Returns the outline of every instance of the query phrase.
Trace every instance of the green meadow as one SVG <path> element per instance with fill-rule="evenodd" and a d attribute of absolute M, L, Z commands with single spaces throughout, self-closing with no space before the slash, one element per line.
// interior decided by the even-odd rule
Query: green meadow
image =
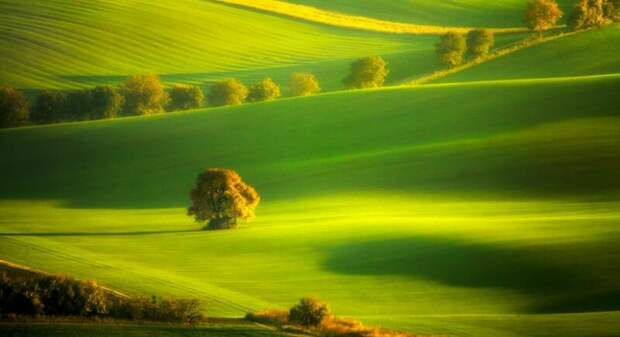
<path fill-rule="evenodd" d="M 80 88 L 100 84 L 117 84 L 133 73 L 158 73 L 167 85 L 180 82 L 205 86 L 217 79 L 235 77 L 249 82 L 268 76 L 285 85 L 292 71 L 316 72 L 325 93 L 307 97 L 286 97 L 268 102 L 105 120 L 39 125 L 0 130 L 0 259 L 42 270 L 92 280 L 130 295 L 167 295 L 201 299 L 208 317 L 238 318 L 255 309 L 288 308 L 304 295 L 314 295 L 328 303 L 336 314 L 370 324 L 422 335 L 472 337 L 620 337 L 620 100 L 620 69 L 619 56 L 620 25 L 560 37 L 474 66 L 430 84 L 414 86 L 391 86 L 441 68 L 433 53 L 438 37 L 373 33 L 320 25 L 211 1 L 186 0 L 155 4 L 147 1 L 53 1 L 24 3 L 0 0 L 1 81 L 27 91 Z M 521 27 L 522 1 L 355 1 L 294 0 L 289 1 L 344 13 L 412 23 L 460 26 Z M 262 195 L 254 219 L 233 230 L 205 231 L 186 214 L 190 190 L 198 173 L 208 167 L 233 168 Z M 193 328 L 126 323 L 115 325 L 33 323 L 27 324 L 0 323 L 0 334 L 11 336 L 282 336 L 279 332 L 252 323 L 210 324 Z M 344 90 L 342 82 L 352 59 L 373 54 L 384 55 L 392 71 L 384 89 Z M 498 35 L 497 46 L 505 46 L 525 35 Z"/>

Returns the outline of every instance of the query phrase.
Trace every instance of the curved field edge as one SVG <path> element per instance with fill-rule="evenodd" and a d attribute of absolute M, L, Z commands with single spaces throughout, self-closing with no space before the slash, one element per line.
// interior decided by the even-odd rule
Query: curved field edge
<path fill-rule="evenodd" d="M 349 15 L 321 9 L 314 7 L 274 0 L 214 0 L 214 1 L 248 8 L 290 17 L 306 21 L 339 27 L 388 33 L 409 34 L 431 34 L 433 35 L 444 34 L 451 31 L 464 33 L 477 27 L 440 26 L 415 24 L 382 20 L 369 17 Z M 528 31 L 523 27 L 505 28 L 485 27 L 498 34 L 511 33 L 520 33 Z"/>

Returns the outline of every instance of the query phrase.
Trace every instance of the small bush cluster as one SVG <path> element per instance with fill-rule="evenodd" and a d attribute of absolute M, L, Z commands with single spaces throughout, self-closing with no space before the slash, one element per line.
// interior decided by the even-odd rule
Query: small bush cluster
<path fill-rule="evenodd" d="M 449 67 L 455 67 L 460 65 L 469 57 L 472 61 L 486 57 L 490 52 L 494 44 L 494 36 L 493 32 L 487 29 L 478 29 L 470 31 L 467 35 L 455 32 L 449 32 L 442 36 L 435 49 L 437 55 L 441 63 Z"/>
<path fill-rule="evenodd" d="M 196 300 L 189 300 L 169 298 L 165 299 L 154 297 L 148 299 L 140 297 L 132 298 L 116 296 L 106 291 L 94 281 L 80 281 L 64 276 L 44 276 L 23 280 L 12 280 L 3 274 L 0 278 L 0 318 L 11 315 L 106 317 L 118 319 L 175 322 L 193 324 L 203 319 L 203 315 L 200 309 L 200 303 Z"/>
<path fill-rule="evenodd" d="M 289 324 L 305 329 L 309 329 L 316 335 L 322 337 L 414 337 L 406 333 L 365 326 L 359 321 L 338 318 L 332 315 L 328 306 L 314 298 L 308 297 L 304 297 L 294 306 L 289 311 L 279 310 L 265 310 L 247 314 L 246 319 L 251 321 L 274 326 L 287 330 L 296 330 L 289 328 Z"/>
<path fill-rule="evenodd" d="M 620 21 L 620 0 L 578 0 L 574 6 L 568 21 L 568 26 L 572 31 L 602 26 L 611 22 Z"/>

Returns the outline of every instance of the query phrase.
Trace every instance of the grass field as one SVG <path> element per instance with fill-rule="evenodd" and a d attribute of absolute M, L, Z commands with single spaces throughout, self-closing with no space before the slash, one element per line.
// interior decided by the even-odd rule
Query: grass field
<path fill-rule="evenodd" d="M 619 76 L 598 76 L 585 78 L 492 82 L 332 93 L 309 98 L 150 117 L 7 130 L 0 132 L 0 150 L 9 160 L 3 163 L 2 215 L 0 257 L 46 270 L 66 272 L 130 292 L 168 293 L 205 299 L 210 315 L 237 316 L 250 309 L 290 306 L 301 295 L 314 294 L 330 302 L 337 313 L 379 325 L 425 333 L 443 333 L 455 336 L 576 336 L 607 336 L 620 331 L 615 322 L 619 296 L 617 262 L 620 181 L 611 178 L 620 165 L 618 103 L 611 99 L 620 86 Z M 235 231 L 203 233 L 184 213 L 189 188 L 196 173 L 205 167 L 234 167 L 263 194 L 257 220 Z"/>
<path fill-rule="evenodd" d="M 444 1 L 422 0 L 392 0 L 388 1 L 376 0 L 359 0 L 354 2 L 345 0 L 284 0 L 287 2 L 317 7 L 323 9 L 354 15 L 367 16 L 385 20 L 429 25 L 446 26 L 479 27 L 523 27 L 523 10 L 526 2 L 519 0 L 488 1 L 484 0 L 450 0 Z M 567 0 L 558 1 L 565 12 L 569 11 L 572 2 Z"/>
<path fill-rule="evenodd" d="M 0 54 L 0 81 L 34 93 L 47 88 L 66 89 L 122 82 L 130 73 L 159 73 L 166 85 L 178 82 L 205 85 L 216 79 L 237 77 L 248 83 L 269 75 L 284 86 L 293 71 L 314 71 L 326 93 L 309 97 L 156 115 L 0 130 L 0 259 L 51 272 L 62 272 L 132 294 L 167 294 L 201 299 L 209 316 L 236 318 L 251 310 L 289 307 L 304 295 L 315 295 L 329 303 L 336 314 L 369 324 L 426 335 L 464 337 L 620 337 L 620 100 L 619 25 L 578 33 L 529 47 L 450 75 L 432 84 L 344 92 L 342 81 L 353 58 L 383 54 L 390 66 L 389 86 L 433 72 L 440 67 L 433 53 L 437 37 L 389 34 L 341 28 L 214 1 L 42 1 L 0 0 Z M 290 0 L 294 3 L 352 15 L 424 25 L 521 27 L 523 1 Z M 190 189 L 198 172 L 207 167 L 234 167 L 263 197 L 255 219 L 236 230 L 208 232 L 186 215 Z M 133 324 L 26 323 L 0 323 L 0 336 L 278 336 L 266 328 L 240 322 L 188 328 Z M 524 35 L 498 35 L 497 46 L 506 46 Z"/>
<path fill-rule="evenodd" d="M 454 82 L 510 79 L 594 75 L 620 73 L 620 58 L 618 58 L 618 45 L 620 45 L 620 25 L 616 24 L 605 28 L 579 33 L 572 36 L 561 38 L 528 48 L 522 49 L 512 54 L 489 61 L 443 78 L 438 82 Z"/>

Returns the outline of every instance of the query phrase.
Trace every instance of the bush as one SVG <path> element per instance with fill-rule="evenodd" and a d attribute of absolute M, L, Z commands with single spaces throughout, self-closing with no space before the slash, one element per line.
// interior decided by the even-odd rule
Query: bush
<path fill-rule="evenodd" d="M 542 37 L 542 32 L 555 26 L 558 20 L 562 17 L 563 13 L 559 7 L 558 3 L 554 0 L 530 0 L 527 4 L 525 14 L 525 24 L 532 30 L 539 33 Z"/>
<path fill-rule="evenodd" d="M 92 91 L 90 90 L 84 89 L 82 90 L 73 91 L 67 94 L 66 100 L 66 104 L 64 114 L 65 118 L 69 120 L 86 120 L 91 118 L 93 108 Z"/>
<path fill-rule="evenodd" d="M 206 229 L 223 229 L 232 228 L 236 226 L 238 218 L 247 219 L 254 217 L 254 210 L 260 201 L 260 197 L 254 188 L 243 181 L 238 173 L 229 169 L 209 168 L 203 172 L 197 177 L 195 186 L 190 193 L 192 204 L 188 209 L 188 215 L 193 216 L 197 222 L 208 222 Z"/>
<path fill-rule="evenodd" d="M 31 120 L 40 123 L 58 122 L 68 118 L 65 114 L 66 104 L 66 96 L 59 91 L 45 91 L 37 96 L 35 107 L 31 114 Z"/>
<path fill-rule="evenodd" d="M 436 53 L 440 61 L 445 65 L 450 67 L 454 67 L 459 65 L 463 62 L 466 49 L 466 40 L 464 35 L 454 32 L 449 32 L 441 37 L 440 42 L 436 46 Z"/>
<path fill-rule="evenodd" d="M 389 72 L 387 65 L 383 58 L 375 56 L 359 59 L 351 64 L 351 73 L 344 81 L 345 85 L 350 88 L 354 88 L 358 89 L 365 88 L 374 88 L 382 86 Z"/>
<path fill-rule="evenodd" d="M 271 325 L 280 326 L 284 325 L 288 323 L 288 317 L 289 313 L 284 310 L 271 309 L 273 310 L 265 310 L 246 314 L 246 320 L 247 320 L 263 324 Z"/>
<path fill-rule="evenodd" d="M 319 83 L 315 76 L 311 73 L 301 73 L 297 72 L 292 74 L 291 79 L 290 88 L 290 92 L 292 96 L 308 96 L 320 92 L 320 88 Z"/>
<path fill-rule="evenodd" d="M 121 93 L 114 87 L 107 85 L 105 86 L 98 86 L 93 89 L 91 94 L 92 100 L 92 105 L 91 118 L 95 119 L 110 118 L 116 117 L 121 110 L 125 102 L 125 100 Z"/>
<path fill-rule="evenodd" d="M 0 128 L 12 127 L 21 125 L 27 121 L 29 116 L 29 108 L 27 102 L 23 93 L 10 87 L 0 87 Z"/>
<path fill-rule="evenodd" d="M 299 303 L 291 308 L 289 312 L 289 322 L 297 324 L 307 327 L 316 327 L 320 325 L 323 320 L 330 316 L 330 311 L 327 305 L 322 303 L 314 298 L 305 297 L 301 299 Z"/>
<path fill-rule="evenodd" d="M 616 22 L 620 21 L 620 0 L 606 0 L 604 4 L 604 16 L 610 20 Z"/>
<path fill-rule="evenodd" d="M 169 111 L 186 110 L 200 108 L 203 104 L 204 99 L 204 95 L 202 90 L 199 86 L 183 85 L 178 84 L 173 86 L 170 93 L 170 98 Z"/>
<path fill-rule="evenodd" d="M 134 75 L 129 78 L 124 85 L 121 90 L 125 100 L 124 113 L 128 115 L 143 115 L 157 113 L 163 111 L 168 102 L 169 98 L 158 76 L 154 75 Z"/>
<path fill-rule="evenodd" d="M 201 311 L 199 301 L 194 299 L 159 298 L 153 295 L 150 299 L 144 297 L 140 297 L 128 299 L 119 298 L 114 300 L 113 304 L 111 305 L 110 316 L 118 319 L 172 322 L 186 323 L 192 325 L 204 320 L 204 316 Z"/>
<path fill-rule="evenodd" d="M 248 95 L 248 88 L 235 78 L 228 80 L 216 83 L 211 86 L 208 96 L 209 103 L 214 106 L 237 105 L 244 103 Z"/>
<path fill-rule="evenodd" d="M 280 86 L 270 78 L 267 78 L 251 86 L 249 90 L 248 100 L 253 102 L 266 101 L 273 100 L 281 96 Z"/>
<path fill-rule="evenodd" d="M 580 0 L 575 4 L 568 21 L 568 26 L 572 31 L 600 26 L 606 23 L 608 19 L 605 16 L 606 1 L 602 0 Z"/>
<path fill-rule="evenodd" d="M 467 36 L 467 52 L 470 58 L 475 59 L 486 57 L 489 53 L 493 46 L 494 42 L 494 35 L 492 31 L 487 29 L 477 29 L 469 32 Z"/>

